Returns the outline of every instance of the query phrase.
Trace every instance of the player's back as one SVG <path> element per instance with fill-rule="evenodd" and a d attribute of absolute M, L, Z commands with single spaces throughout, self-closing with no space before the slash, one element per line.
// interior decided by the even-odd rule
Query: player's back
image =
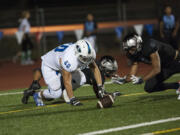
<path fill-rule="evenodd" d="M 65 67 L 70 68 L 73 62 L 73 65 L 77 66 L 77 58 L 75 56 L 75 52 L 74 50 L 75 44 L 69 43 L 67 44 L 65 44 L 61 45 L 50 51 L 41 57 L 41 58 L 46 65 L 55 70 L 60 70 L 62 69 L 62 65 L 60 63 L 60 58 L 63 62 L 61 63 L 65 64 Z"/>
<path fill-rule="evenodd" d="M 173 47 L 172 49 L 172 46 L 156 40 L 152 39 L 148 40 L 144 45 L 145 45 L 144 50 L 146 50 L 146 52 L 152 52 L 157 51 L 158 51 L 158 55 L 159 53 L 161 63 L 163 66 L 167 65 L 173 61 L 176 53 L 176 51 Z M 149 55 L 151 54 L 149 53 L 149 54 L 147 53 Z"/>

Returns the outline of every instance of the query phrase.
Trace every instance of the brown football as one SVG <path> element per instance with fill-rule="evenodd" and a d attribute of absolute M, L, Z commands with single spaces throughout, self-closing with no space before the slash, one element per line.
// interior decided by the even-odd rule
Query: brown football
<path fill-rule="evenodd" d="M 107 108 L 112 107 L 112 106 L 114 102 L 114 100 L 112 96 L 111 95 L 107 95 L 105 96 L 98 101 L 97 104 L 97 108 L 103 109 L 101 108 Z"/>

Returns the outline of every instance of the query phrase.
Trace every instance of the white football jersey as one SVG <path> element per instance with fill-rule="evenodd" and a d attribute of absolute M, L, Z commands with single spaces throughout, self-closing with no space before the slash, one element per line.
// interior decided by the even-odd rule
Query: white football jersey
<path fill-rule="evenodd" d="M 48 66 L 53 69 L 58 71 L 61 70 L 62 70 L 62 68 L 69 72 L 72 72 L 83 68 L 87 66 L 87 65 L 84 64 L 80 62 L 75 54 L 75 44 L 69 43 L 67 44 L 65 44 L 61 45 L 50 51 L 41 57 L 42 61 Z M 60 62 L 60 58 L 61 60 L 61 65 Z"/>
<path fill-rule="evenodd" d="M 30 26 L 31 28 L 29 21 L 25 18 L 23 19 L 22 19 L 18 30 L 21 31 L 22 31 L 25 33 L 29 33 L 30 31 Z M 25 26 L 25 30 L 23 31 L 23 30 Z"/>

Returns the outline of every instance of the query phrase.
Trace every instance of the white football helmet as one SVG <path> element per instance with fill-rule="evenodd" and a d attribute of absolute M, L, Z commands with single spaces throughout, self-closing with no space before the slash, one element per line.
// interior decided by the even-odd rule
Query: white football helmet
<path fill-rule="evenodd" d="M 124 42 L 123 40 L 123 48 L 124 50 L 128 50 L 132 48 L 132 47 L 136 47 L 137 51 L 140 51 L 142 48 L 142 38 L 140 36 L 133 34 L 135 35 L 131 35 L 127 37 L 126 38 Z"/>
<path fill-rule="evenodd" d="M 80 62 L 85 63 L 83 64 L 88 64 L 92 62 L 96 57 L 96 55 L 95 51 L 89 42 L 85 40 L 79 40 L 75 43 L 76 45 L 75 50 L 75 54 Z"/>

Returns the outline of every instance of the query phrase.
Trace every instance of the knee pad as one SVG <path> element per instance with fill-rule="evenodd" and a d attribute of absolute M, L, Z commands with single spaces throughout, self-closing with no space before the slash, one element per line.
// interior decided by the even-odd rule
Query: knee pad
<path fill-rule="evenodd" d="M 52 79 L 54 80 L 50 80 L 48 86 L 49 89 L 55 91 L 59 90 L 60 88 L 61 90 L 61 84 L 60 80 L 56 79 Z"/>

